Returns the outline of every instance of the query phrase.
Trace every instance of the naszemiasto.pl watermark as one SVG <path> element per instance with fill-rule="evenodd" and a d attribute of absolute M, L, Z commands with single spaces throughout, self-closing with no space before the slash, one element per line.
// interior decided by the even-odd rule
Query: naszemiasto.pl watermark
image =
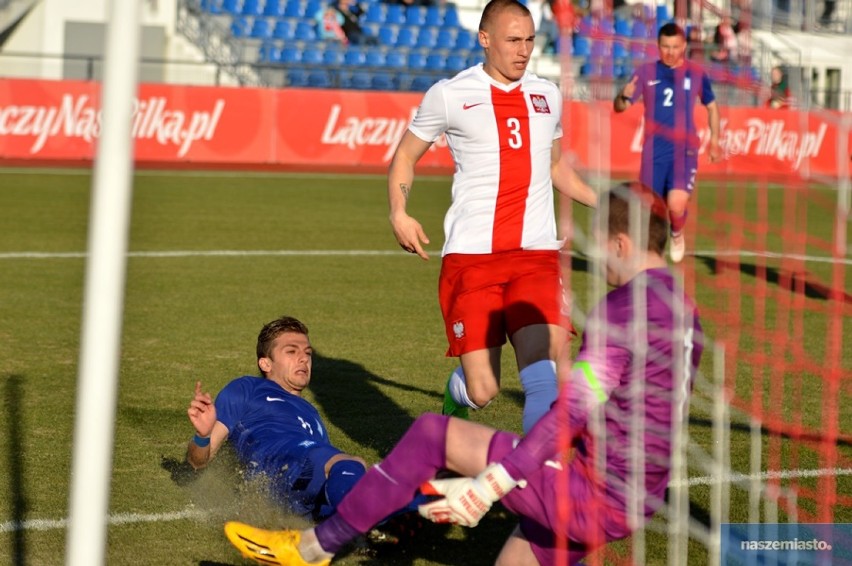
<path fill-rule="evenodd" d="M 721 541 L 720 566 L 782 565 L 787 566 L 852 566 L 852 524 L 806 523 L 766 524 L 746 523 L 748 524 L 721 524 Z"/>

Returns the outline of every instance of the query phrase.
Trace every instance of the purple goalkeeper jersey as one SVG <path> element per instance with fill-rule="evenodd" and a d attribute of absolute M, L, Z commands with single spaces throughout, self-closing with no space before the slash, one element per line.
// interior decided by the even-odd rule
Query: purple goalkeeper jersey
<path fill-rule="evenodd" d="M 589 415 L 602 413 L 606 433 L 604 442 L 606 478 L 598 478 L 606 494 L 605 504 L 611 509 L 624 511 L 628 497 L 627 487 L 632 467 L 630 454 L 642 456 L 646 494 L 645 514 L 650 515 L 660 505 L 668 482 L 673 414 L 674 409 L 688 411 L 688 396 L 702 353 L 702 334 L 695 306 L 687 296 L 679 306 L 680 292 L 670 271 L 663 268 L 644 271 L 627 284 L 610 291 L 588 316 L 582 345 L 568 382 L 562 387 L 559 398 L 552 408 L 502 462 L 510 474 L 517 479 L 528 477 L 558 453 L 559 427 L 565 425 L 575 451 L 576 464 L 590 471 L 594 470 L 595 439 L 590 430 Z M 631 449 L 632 406 L 638 384 L 641 426 L 644 432 L 641 444 Z M 634 316 L 638 304 L 640 316 Z"/>

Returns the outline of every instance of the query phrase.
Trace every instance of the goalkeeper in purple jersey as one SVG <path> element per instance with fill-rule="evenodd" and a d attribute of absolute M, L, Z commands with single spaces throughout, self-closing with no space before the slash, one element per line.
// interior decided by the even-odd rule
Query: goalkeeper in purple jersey
<path fill-rule="evenodd" d="M 607 282 L 616 287 L 589 313 L 581 349 L 556 402 L 524 438 L 465 420 L 432 414 L 421 415 L 385 459 L 371 468 L 339 505 L 335 516 L 306 531 L 267 531 L 232 521 L 224 526 L 227 537 L 244 555 L 265 564 L 328 564 L 332 556 L 383 516 L 406 504 L 419 489 L 435 498 L 419 507 L 420 513 L 431 520 L 475 527 L 495 501 L 501 500 L 505 507 L 519 516 L 519 524 L 501 550 L 496 562 L 499 566 L 550 565 L 562 559 L 574 564 L 599 545 L 628 536 L 661 506 L 669 477 L 672 431 L 682 424 L 673 422 L 672 413 L 686 414 L 687 401 L 702 352 L 702 333 L 694 304 L 683 296 L 663 256 L 668 233 L 665 203 L 648 189 L 637 184 L 620 186 L 601 197 L 598 215 L 608 210 L 608 219 L 598 218 L 600 248 L 605 250 Z M 638 501 L 638 522 L 628 517 L 628 485 L 633 473 L 644 480 L 645 497 Z M 632 409 L 642 416 L 640 446 L 630 446 Z M 648 218 L 640 246 L 628 221 L 631 217 Z M 590 416 L 603 423 L 603 446 L 591 431 Z M 560 438 L 569 441 L 572 449 L 568 460 L 560 457 Z M 447 469 L 464 477 L 434 480 L 438 472 Z M 630 458 L 631 450 L 641 455 L 639 470 Z M 640 203 L 640 215 L 631 215 L 631 202 Z M 558 536 L 568 540 L 567 550 L 557 543 Z M 596 469 L 596 460 L 603 460 L 604 470 Z"/>
<path fill-rule="evenodd" d="M 272 495 L 296 514 L 316 518 L 328 517 L 346 493 L 366 471 L 365 462 L 360 458 L 346 454 L 332 445 L 327 435 L 327 430 L 316 408 L 300 396 L 311 380 L 313 351 L 305 324 L 292 317 L 282 317 L 265 325 L 257 338 L 257 365 L 263 377 L 245 376 L 234 379 L 223 388 L 214 402 L 209 393 L 202 392 L 201 383 L 197 381 L 194 397 L 188 409 L 189 418 L 197 432 L 188 446 L 187 461 L 196 469 L 204 468 L 214 457 L 226 440 L 232 444 L 249 477 L 264 476 L 270 483 Z"/>

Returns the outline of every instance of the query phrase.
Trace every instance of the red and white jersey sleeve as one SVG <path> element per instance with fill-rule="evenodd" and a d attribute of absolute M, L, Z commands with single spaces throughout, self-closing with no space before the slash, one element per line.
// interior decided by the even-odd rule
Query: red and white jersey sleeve
<path fill-rule="evenodd" d="M 527 72 L 519 82 L 506 85 L 496 82 L 478 65 L 433 85 L 426 94 L 409 128 L 412 133 L 425 141 L 434 142 L 444 133 L 455 164 L 451 205 L 444 220 L 445 240 L 443 255 L 453 253 L 482 254 L 521 249 L 558 249 L 551 172 L 551 151 L 554 140 L 562 136 L 561 114 L 562 104 L 561 94 L 555 84 Z"/>

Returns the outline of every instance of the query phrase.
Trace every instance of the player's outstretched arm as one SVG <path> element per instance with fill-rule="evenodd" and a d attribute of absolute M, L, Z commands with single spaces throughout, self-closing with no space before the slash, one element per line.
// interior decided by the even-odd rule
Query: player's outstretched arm
<path fill-rule="evenodd" d="M 188 463 L 195 469 L 203 468 L 212 460 L 228 433 L 227 427 L 217 420 L 215 407 L 211 394 L 202 391 L 201 382 L 197 380 L 194 396 L 187 411 L 188 416 L 195 429 L 195 436 L 189 441 L 186 458 Z"/>
<path fill-rule="evenodd" d="M 593 207 L 597 207 L 597 194 L 588 184 L 583 181 L 573 168 L 562 158 L 561 141 L 556 139 L 553 143 L 551 153 L 551 176 L 553 185 L 561 194 L 587 206 Z"/>
<path fill-rule="evenodd" d="M 388 199 L 390 212 L 389 217 L 395 237 L 402 248 L 410 253 L 415 253 L 425 260 L 429 258 L 422 246 L 430 242 L 419 222 L 406 212 L 407 204 L 414 178 L 415 165 L 432 144 L 419 138 L 407 130 L 401 140 L 394 154 L 388 173 Z"/>

